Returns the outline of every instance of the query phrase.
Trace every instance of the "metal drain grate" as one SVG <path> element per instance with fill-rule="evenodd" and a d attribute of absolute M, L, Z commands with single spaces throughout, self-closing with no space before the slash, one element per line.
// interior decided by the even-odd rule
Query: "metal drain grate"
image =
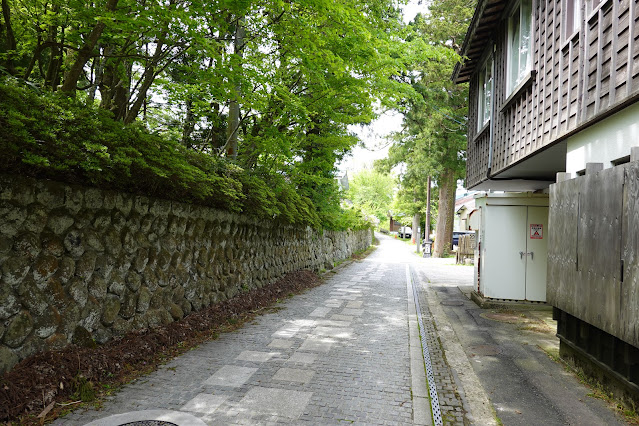
<path fill-rule="evenodd" d="M 419 300 L 419 296 L 416 283 L 412 269 L 411 270 L 411 278 L 415 304 L 418 318 L 419 329 L 423 353 L 426 369 L 429 388 L 429 392 L 431 401 L 431 407 L 433 416 L 434 424 L 439 426 L 443 425 L 443 420 L 439 403 L 435 381 L 431 361 L 430 352 L 428 348 L 425 328 L 423 322 Z"/>

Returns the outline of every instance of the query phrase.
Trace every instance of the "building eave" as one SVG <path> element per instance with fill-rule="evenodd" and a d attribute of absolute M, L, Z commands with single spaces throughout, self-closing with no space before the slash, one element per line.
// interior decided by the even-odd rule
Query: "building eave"
<path fill-rule="evenodd" d="M 457 63 L 453 71 L 452 80 L 457 84 L 469 81 L 474 71 L 477 66 L 488 43 L 494 37 L 494 33 L 502 17 L 505 8 L 508 3 L 508 0 L 480 0 L 476 9 L 469 27 L 461 50 L 462 62 Z"/>

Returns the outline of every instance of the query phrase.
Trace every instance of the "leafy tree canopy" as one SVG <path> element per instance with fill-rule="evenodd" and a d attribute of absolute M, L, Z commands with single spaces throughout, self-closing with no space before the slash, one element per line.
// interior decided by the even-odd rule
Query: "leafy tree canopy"
<path fill-rule="evenodd" d="M 125 138 L 123 143 L 88 137 L 78 144 L 62 137 L 38 139 L 49 145 L 40 150 L 13 150 L 19 161 L 54 168 L 54 144 L 87 145 L 86 164 L 101 163 L 93 168 L 69 168 L 65 175 L 74 171 L 90 180 L 110 181 L 99 176 L 109 168 L 100 161 L 122 160 L 118 167 L 146 163 L 158 177 L 173 175 L 145 156 L 168 158 L 168 152 L 178 152 L 186 158 L 210 158 L 224 170 L 236 170 L 247 179 L 242 182 L 243 206 L 261 206 L 266 214 L 298 222 L 300 212 L 311 222 L 339 227 L 339 195 L 334 181 L 335 165 L 358 141 L 348 126 L 368 123 L 376 116 L 374 105 L 391 106 L 416 98 L 413 87 L 402 83 L 408 62 L 427 56 L 438 49 L 431 46 L 414 47 L 408 58 L 400 9 L 403 0 L 305 0 L 293 2 L 278 0 L 98 0 L 90 2 L 75 0 L 23 0 L 3 3 L 0 24 L 0 71 L 11 90 L 17 81 L 38 91 L 46 106 L 59 106 L 58 114 L 77 117 L 83 104 L 87 114 L 114 128 L 121 123 L 139 136 Z M 35 133 L 19 126 L 39 115 L 35 112 L 5 106 L 4 113 L 26 140 L 12 139 L 17 147 L 35 139 Z M 266 188 L 287 204 L 264 196 Z M 73 102 L 51 97 L 50 93 L 61 93 Z M 67 123 L 62 119 L 56 123 L 64 134 Z M 147 145 L 148 133 L 159 137 Z M 219 191 L 233 193 L 232 184 Z M 256 191 L 253 202 L 247 187 Z"/>
<path fill-rule="evenodd" d="M 389 170 L 399 166 L 401 170 L 400 185 L 395 208 L 408 215 L 417 215 L 426 209 L 427 182 L 431 176 L 438 188 L 438 216 L 435 255 L 441 255 L 452 237 L 453 210 L 456 181 L 464 176 L 465 164 L 467 100 L 467 85 L 454 85 L 450 78 L 454 66 L 460 59 L 458 51 L 474 11 L 475 2 L 466 0 L 431 0 L 427 13 L 416 17 L 409 27 L 405 42 L 411 60 L 406 63 L 406 70 L 400 76 L 400 80 L 412 88 L 416 96 L 406 98 L 401 107 L 404 117 L 403 130 L 393 136 L 394 142 L 387 159 L 377 163 L 379 170 Z M 420 58 L 410 52 L 422 52 Z M 423 57 L 423 52 L 429 52 L 428 56 Z"/>
<path fill-rule="evenodd" d="M 364 169 L 354 175 L 349 184 L 349 190 L 347 196 L 352 202 L 364 212 L 377 218 L 381 222 L 385 222 L 388 218 L 388 214 L 393 200 L 394 192 L 396 186 L 394 178 L 387 174 L 383 174 L 371 169 Z"/>

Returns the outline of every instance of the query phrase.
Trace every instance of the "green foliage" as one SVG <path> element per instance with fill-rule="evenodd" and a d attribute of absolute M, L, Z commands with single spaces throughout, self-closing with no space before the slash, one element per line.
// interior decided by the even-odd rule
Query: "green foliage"
<path fill-rule="evenodd" d="M 369 218 L 358 208 L 345 208 L 338 213 L 331 222 L 329 229 L 341 230 L 350 229 L 357 230 L 370 229 L 372 226 Z"/>
<path fill-rule="evenodd" d="M 401 165 L 400 187 L 394 206 L 395 211 L 411 215 L 426 210 L 426 184 L 430 175 L 436 186 L 444 185 L 444 179 L 452 174 L 455 181 L 463 177 L 465 166 L 467 97 L 467 86 L 454 84 L 450 79 L 454 66 L 460 59 L 457 53 L 474 10 L 474 3 L 463 0 L 432 0 L 427 15 L 419 15 L 411 25 L 406 37 L 404 58 L 407 63 L 408 71 L 401 76 L 401 81 L 412 87 L 414 96 L 408 97 L 400 107 L 405 116 L 403 130 L 394 136 L 394 143 L 389 152 L 388 158 L 375 164 L 378 169 L 388 171 Z M 432 208 L 437 206 L 436 197 L 432 197 Z"/>
<path fill-rule="evenodd" d="M 349 190 L 347 196 L 356 206 L 360 207 L 362 211 L 377 218 L 382 223 L 388 219 L 388 214 L 393 200 L 394 190 L 396 186 L 395 181 L 390 175 L 380 173 L 376 170 L 364 169 L 352 177 L 349 183 Z"/>
<path fill-rule="evenodd" d="M 259 218 L 277 219 L 285 223 L 309 225 L 319 228 L 322 224 L 311 201 L 297 192 L 284 178 L 275 174 L 258 176 L 222 159 L 189 150 L 177 143 L 149 133 L 141 126 L 127 126 L 109 117 L 109 113 L 99 109 L 87 107 L 72 99 L 55 95 L 39 96 L 16 86 L 0 85 L 0 126 L 2 130 L 0 145 L 3 155 L 0 160 L 0 171 L 61 180 L 73 183 L 91 184 L 106 189 L 114 189 L 187 202 L 194 202 L 235 212 L 243 212 Z"/>
<path fill-rule="evenodd" d="M 339 229 L 360 223 L 353 213 L 341 211 L 339 194 L 334 182 L 335 165 L 358 141 L 348 126 L 368 123 L 376 116 L 374 105 L 393 106 L 416 94 L 397 77 L 407 68 L 399 33 L 404 30 L 399 9 L 402 0 L 337 0 L 333 1 L 177 0 L 143 1 L 132 0 L 68 1 L 25 0 L 7 3 L 0 20 L 0 71 L 14 82 L 2 89 L 2 121 L 7 157 L 0 160 L 2 170 L 84 183 L 195 202 L 284 222 Z M 237 135 L 237 159 L 225 158 L 231 134 Z M 17 85 L 35 88 L 42 96 L 17 91 Z M 230 105 L 240 105 L 238 122 L 230 112 Z M 412 55 L 421 59 L 420 49 L 414 48 Z M 72 100 L 54 94 L 61 91 Z"/>
<path fill-rule="evenodd" d="M 73 392 L 71 398 L 75 400 L 79 400 L 83 402 L 90 402 L 96 399 L 96 392 L 94 384 L 81 374 L 79 372 L 72 380 L 72 386 Z"/>

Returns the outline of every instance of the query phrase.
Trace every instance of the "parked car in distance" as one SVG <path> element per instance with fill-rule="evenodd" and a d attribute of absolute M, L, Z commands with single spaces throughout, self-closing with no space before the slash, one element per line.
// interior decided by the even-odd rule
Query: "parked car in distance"
<path fill-rule="evenodd" d="M 412 235 L 412 228 L 407 226 L 403 226 L 399 229 L 398 234 L 400 238 L 410 238 Z"/>
<path fill-rule="evenodd" d="M 476 232 L 472 231 L 453 231 L 452 242 L 453 246 L 458 246 L 459 244 L 459 238 L 464 235 L 474 234 Z"/>

